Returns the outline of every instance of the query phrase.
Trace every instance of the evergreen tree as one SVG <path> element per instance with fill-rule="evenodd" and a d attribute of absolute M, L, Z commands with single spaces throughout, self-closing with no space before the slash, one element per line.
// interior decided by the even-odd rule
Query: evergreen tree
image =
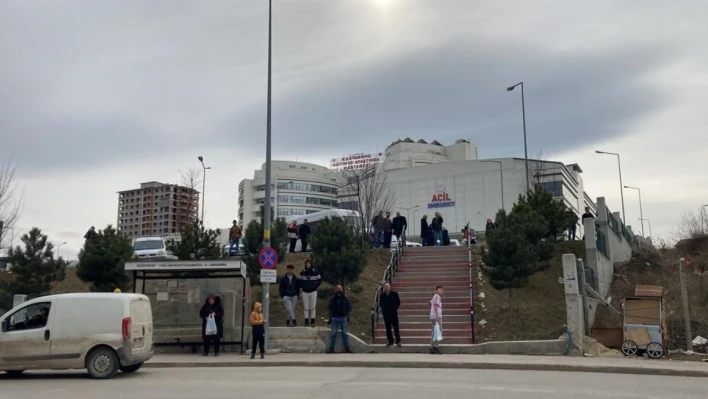
<path fill-rule="evenodd" d="M 562 201 L 554 199 L 552 194 L 542 189 L 538 185 L 526 196 L 520 195 L 518 200 L 514 207 L 529 205 L 534 210 L 543 217 L 546 223 L 547 230 L 545 237 L 555 241 L 564 237 L 565 232 L 571 224 L 571 218 L 567 207 Z"/>
<path fill-rule="evenodd" d="M 316 231 L 311 236 L 311 243 L 313 254 L 313 265 L 320 273 L 324 281 L 332 285 L 341 284 L 345 286 L 356 282 L 366 266 L 368 258 L 368 249 L 360 244 L 360 237 L 354 229 L 341 218 L 335 217 L 319 221 Z"/>
<path fill-rule="evenodd" d="M 490 284 L 497 290 L 509 289 L 509 298 L 511 302 L 511 290 L 525 285 L 531 276 L 550 267 L 550 260 L 553 256 L 554 244 L 546 239 L 548 228 L 544 218 L 527 203 L 522 203 L 514 207 L 511 213 L 507 215 L 504 210 L 500 210 L 496 217 L 497 228 L 489 233 L 487 240 L 487 248 L 482 255 L 483 261 L 482 272 L 489 277 Z"/>
<path fill-rule="evenodd" d="M 260 273 L 260 265 L 258 259 L 259 254 L 262 249 L 263 233 L 263 228 L 262 223 L 258 220 L 254 218 L 246 227 L 242 240 L 244 247 L 244 255 L 240 258 L 247 266 L 248 273 L 251 279 L 251 284 L 257 283 L 255 276 Z M 274 219 L 271 230 L 270 245 L 277 251 L 279 262 L 284 261 L 287 253 L 287 246 L 289 242 L 287 235 L 287 225 L 283 218 Z"/>
<path fill-rule="evenodd" d="M 48 237 L 41 233 L 40 229 L 35 227 L 21 238 L 25 248 L 18 246 L 10 249 L 8 253 L 13 278 L 4 287 L 6 292 L 16 294 L 25 294 L 31 296 L 35 296 L 48 293 L 51 288 L 51 282 L 64 278 L 66 263 L 62 258 L 55 259 L 53 252 L 54 246 L 48 242 Z"/>
<path fill-rule="evenodd" d="M 181 234 L 181 241 L 170 240 L 167 244 L 167 248 L 180 260 L 213 259 L 221 258 L 221 247 L 219 239 L 220 234 L 220 230 L 205 229 L 201 220 L 195 220 L 186 227 L 186 228 Z"/>
<path fill-rule="evenodd" d="M 124 271 L 125 262 L 129 261 L 133 256 L 134 250 L 131 244 L 131 239 L 121 234 L 109 224 L 103 231 L 99 231 L 96 237 L 86 240 L 84 247 L 79 254 L 79 262 L 77 266 L 77 275 L 83 281 L 92 283 L 91 291 L 110 292 L 117 288 L 123 290 L 127 288 L 130 282 Z"/>

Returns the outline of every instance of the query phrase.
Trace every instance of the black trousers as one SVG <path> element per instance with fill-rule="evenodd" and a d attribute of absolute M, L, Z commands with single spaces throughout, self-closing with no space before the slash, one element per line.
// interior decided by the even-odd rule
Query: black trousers
<path fill-rule="evenodd" d="M 384 231 L 384 242 L 383 244 L 384 248 L 390 248 L 392 239 L 392 232 L 390 231 Z"/>
<path fill-rule="evenodd" d="M 297 238 L 290 238 L 290 242 L 289 251 L 290 253 L 294 253 L 295 251 L 296 244 L 297 240 Z"/>
<path fill-rule="evenodd" d="M 212 343 L 213 343 L 214 349 L 214 353 L 218 354 L 220 350 L 220 338 L 217 336 L 205 336 L 203 340 L 204 349 L 204 353 L 208 355 L 211 344 Z"/>
<path fill-rule="evenodd" d="M 261 355 L 265 354 L 265 349 L 264 351 L 263 347 L 265 344 L 265 336 L 264 331 L 253 330 L 253 342 L 251 345 L 251 354 L 254 355 L 256 354 L 256 345 L 259 345 L 258 346 L 261 351 Z"/>
<path fill-rule="evenodd" d="M 395 336 L 395 343 L 397 344 L 401 343 L 400 333 L 399 326 L 399 320 L 397 315 L 395 316 L 384 316 L 384 320 L 385 324 L 387 340 L 389 345 L 394 345 L 394 334 Z"/>
<path fill-rule="evenodd" d="M 302 245 L 301 252 L 306 252 L 307 250 L 308 241 L 307 238 L 301 238 L 301 243 Z"/>

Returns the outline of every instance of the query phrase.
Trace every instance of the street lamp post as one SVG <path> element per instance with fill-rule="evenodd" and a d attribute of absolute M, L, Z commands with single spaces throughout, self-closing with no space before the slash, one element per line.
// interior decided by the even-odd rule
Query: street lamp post
<path fill-rule="evenodd" d="M 62 243 L 57 245 L 56 248 L 56 254 L 58 260 L 59 257 L 59 248 L 64 245 L 68 243 L 66 242 L 62 242 Z"/>
<path fill-rule="evenodd" d="M 482 160 L 482 162 L 491 163 L 495 163 L 499 164 L 500 175 L 501 195 L 502 209 L 505 209 L 504 192 L 503 168 L 503 164 L 502 161 L 492 160 Z"/>
<path fill-rule="evenodd" d="M 643 221 L 647 221 L 648 223 L 650 233 L 650 237 L 653 237 L 652 233 L 651 224 L 651 220 L 649 219 L 644 219 L 638 218 Z"/>
<path fill-rule="evenodd" d="M 518 86 L 522 87 L 521 88 L 522 112 L 523 126 L 524 142 L 525 162 L 525 166 L 527 189 L 527 196 L 530 191 L 530 183 L 529 168 L 528 157 L 527 134 L 526 126 L 525 109 L 524 84 L 523 81 L 514 85 L 507 87 L 507 91 L 512 91 Z"/>
<path fill-rule="evenodd" d="M 272 86 L 272 0 L 269 0 L 268 17 L 268 42 L 267 87 L 267 102 L 266 147 L 265 178 L 265 193 L 263 219 L 263 240 L 262 244 L 263 248 L 270 248 L 271 224 L 271 143 L 271 118 Z M 270 308 L 269 301 L 270 283 L 263 283 L 262 300 L 264 316 L 266 321 L 264 343 L 266 349 L 269 345 L 269 326 L 270 322 L 269 313 Z"/>
<path fill-rule="evenodd" d="M 622 175 L 621 168 L 620 155 L 617 153 L 607 152 L 596 150 L 595 152 L 599 154 L 612 155 L 616 156 L 617 157 L 618 167 L 619 174 L 621 199 L 622 211 L 622 217 L 624 225 L 626 226 L 626 220 L 624 200 L 623 194 L 623 190 Z"/>
<path fill-rule="evenodd" d="M 639 201 L 640 212 L 640 216 L 642 232 L 642 237 L 645 237 L 644 228 L 644 221 L 642 207 L 641 191 L 640 188 L 635 187 L 631 186 L 626 186 L 625 184 L 624 188 L 633 189 L 638 191 Z"/>
<path fill-rule="evenodd" d="M 198 160 L 199 160 L 203 169 L 202 193 L 202 213 L 201 218 L 202 224 L 204 223 L 205 203 L 205 189 L 206 171 L 207 169 L 211 169 L 211 167 L 206 167 L 203 161 L 203 157 L 202 156 L 198 156 Z"/>

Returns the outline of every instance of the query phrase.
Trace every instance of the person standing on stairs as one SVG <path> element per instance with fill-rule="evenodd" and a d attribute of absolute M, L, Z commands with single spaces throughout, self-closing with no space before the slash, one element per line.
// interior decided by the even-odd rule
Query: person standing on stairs
<path fill-rule="evenodd" d="M 279 293 L 287 313 L 287 327 L 294 327 L 297 325 L 296 321 L 295 310 L 298 298 L 300 294 L 299 283 L 299 278 L 293 274 L 294 267 L 291 263 L 287 267 L 287 273 L 281 277 L 279 285 Z"/>
<path fill-rule="evenodd" d="M 400 212 L 396 212 L 396 217 L 394 217 L 392 221 L 393 229 L 393 233 L 397 238 L 397 240 L 400 244 L 403 233 L 407 230 L 407 221 L 405 217 L 401 216 Z M 405 242 L 401 244 L 405 246 Z"/>
<path fill-rule="evenodd" d="M 432 298 L 430 302 L 430 317 L 432 326 L 431 345 L 430 354 L 441 354 L 439 346 L 439 341 L 435 341 L 435 328 L 437 324 L 441 332 L 443 331 L 442 322 L 442 317 L 443 313 L 442 306 L 442 298 L 444 291 L 443 286 L 437 286 L 436 291 Z"/>
<path fill-rule="evenodd" d="M 346 353 L 352 353 L 349 344 L 348 331 L 348 327 L 351 311 L 351 303 L 349 298 L 344 293 L 343 286 L 340 284 L 336 286 L 336 294 L 330 299 L 328 307 L 329 315 L 329 319 L 328 324 L 332 324 L 332 332 L 330 345 L 328 353 L 334 353 L 335 349 L 338 330 L 341 328 L 342 332 L 342 338 Z"/>
<path fill-rule="evenodd" d="M 312 267 L 312 263 L 311 260 L 305 260 L 305 267 L 301 272 L 299 278 L 299 284 L 302 294 L 304 313 L 304 325 L 307 327 L 315 327 L 317 294 L 317 290 L 322 282 L 320 273 Z"/>
<path fill-rule="evenodd" d="M 391 216 L 390 212 L 386 212 L 385 216 L 381 222 L 381 227 L 383 231 L 384 238 L 383 247 L 389 249 L 391 245 L 392 238 L 393 232 L 393 225 L 392 221 L 390 217 Z"/>
<path fill-rule="evenodd" d="M 420 232 L 421 244 L 422 246 L 426 246 L 430 245 L 428 238 L 429 236 L 429 226 L 427 220 L 427 215 L 423 215 L 421 219 Z"/>
<path fill-rule="evenodd" d="M 303 224 L 299 226 L 298 233 L 300 237 L 301 243 L 301 252 L 303 253 L 307 252 L 308 239 L 310 234 L 311 234 L 311 230 L 307 219 L 303 220 Z"/>
<path fill-rule="evenodd" d="M 435 212 L 435 216 L 432 221 L 430 227 L 433 233 L 433 244 L 431 245 L 438 246 L 443 246 L 443 234 L 442 236 L 443 228 L 443 218 L 439 212 Z"/>
<path fill-rule="evenodd" d="M 384 285 L 384 289 L 380 299 L 380 306 L 384 320 L 386 330 L 387 342 L 387 347 L 394 345 L 394 334 L 395 336 L 395 343 L 400 349 L 401 345 L 401 340 L 399 327 L 398 310 L 400 306 L 400 298 L 397 292 L 391 290 L 391 284 L 387 282 Z"/>

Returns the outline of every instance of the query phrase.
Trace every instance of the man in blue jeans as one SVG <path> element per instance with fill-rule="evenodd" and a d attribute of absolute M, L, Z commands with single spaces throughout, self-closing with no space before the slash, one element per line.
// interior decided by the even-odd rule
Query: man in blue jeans
<path fill-rule="evenodd" d="M 341 328 L 342 332 L 342 337 L 346 353 L 352 353 L 349 345 L 348 332 L 348 326 L 351 310 L 351 306 L 350 299 L 346 296 L 344 294 L 342 285 L 336 285 L 336 294 L 330 299 L 328 308 L 329 310 L 329 322 L 332 327 L 332 331 L 330 347 L 327 353 L 334 353 L 336 344 L 338 330 Z"/>

